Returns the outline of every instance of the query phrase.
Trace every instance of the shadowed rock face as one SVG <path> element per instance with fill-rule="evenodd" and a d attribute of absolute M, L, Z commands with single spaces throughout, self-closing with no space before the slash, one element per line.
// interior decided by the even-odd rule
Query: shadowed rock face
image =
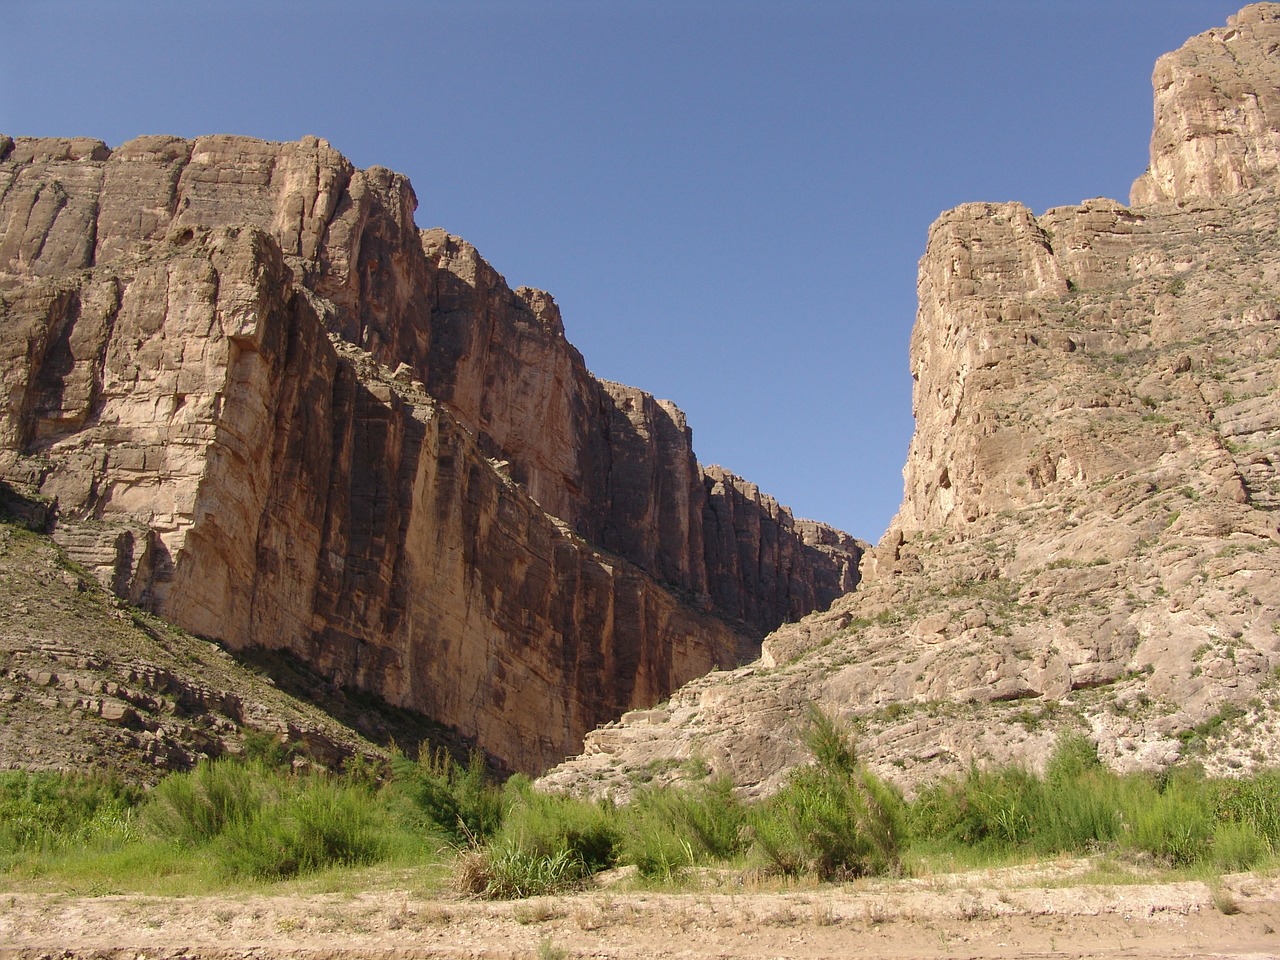
<path fill-rule="evenodd" d="M 1063 728 L 1088 731 L 1106 761 L 1121 769 L 1162 767 L 1190 754 L 1218 774 L 1280 762 L 1280 332 L 1276 109 L 1280 5 L 1262 3 L 1159 60 L 1155 73 L 1156 117 L 1151 170 L 1136 183 L 1132 208 L 1101 198 L 1035 215 L 1021 204 L 968 204 L 943 214 L 932 227 L 919 269 L 919 309 L 911 343 L 916 429 L 905 464 L 903 505 L 883 541 L 865 557 L 857 591 L 766 638 L 760 663 L 688 683 L 661 711 L 638 711 L 589 735 L 585 755 L 551 773 L 549 783 L 592 789 L 627 789 L 627 771 L 696 755 L 751 789 L 767 791 L 803 756 L 795 733 L 813 702 L 858 724 L 861 752 L 880 772 L 907 785 L 990 760 L 1041 765 Z"/>
<path fill-rule="evenodd" d="M 595 380 L 567 340 L 553 299 L 539 290 L 512 290 L 470 245 L 439 230 L 419 232 L 412 218 L 417 201 L 407 179 L 380 168 L 358 171 L 320 139 L 278 145 L 236 137 L 143 137 L 111 151 L 98 141 L 0 138 L 0 383 L 0 479 L 57 501 L 55 538 L 113 589 L 193 631 L 231 644 L 286 648 L 337 680 L 453 725 L 512 766 L 537 771 L 577 748 L 585 731 L 631 707 L 650 704 L 690 677 L 752 657 L 764 631 L 825 605 L 855 584 L 862 545 L 825 526 L 798 520 L 743 480 L 698 466 L 682 412 L 635 389 Z"/>

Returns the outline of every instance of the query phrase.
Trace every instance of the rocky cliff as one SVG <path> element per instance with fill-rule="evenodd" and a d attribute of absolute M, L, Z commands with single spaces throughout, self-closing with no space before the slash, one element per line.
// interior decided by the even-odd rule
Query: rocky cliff
<path fill-rule="evenodd" d="M 911 344 L 916 429 L 904 471 L 904 504 L 882 542 L 865 557 L 857 592 L 767 638 L 758 664 L 689 683 L 662 710 L 633 713 L 589 736 L 585 755 L 552 773 L 548 783 L 625 790 L 636 770 L 677 769 L 673 761 L 697 756 L 752 790 L 767 790 L 801 756 L 795 732 L 809 703 L 840 714 L 860 729 L 863 753 L 882 773 L 905 784 L 988 760 L 1041 763 L 1059 730 L 1085 729 L 1117 768 L 1158 767 L 1190 755 L 1218 773 L 1280 762 L 1280 321 L 1280 171 L 1276 163 L 1280 4 L 1259 4 L 1160 59 L 1155 71 L 1156 120 L 1150 169 L 1134 185 L 1132 206 L 1100 199 L 1037 214 L 1018 204 L 969 204 L 946 213 L 932 226 L 919 271 L 919 309 Z"/>
<path fill-rule="evenodd" d="M 1274 8 L 1266 3 L 1246 7 L 1223 28 L 1209 32 L 1157 60 L 1153 76 L 1155 116 L 1149 169 L 1133 185 L 1130 200 L 1136 206 L 1167 200 L 1224 197 L 1274 182 L 1280 170 L 1280 65 Z"/>
<path fill-rule="evenodd" d="M 418 231 L 413 218 L 417 201 L 407 179 L 383 169 L 358 170 L 320 139 L 278 145 L 236 137 L 142 138 L 112 150 L 96 140 L 0 139 L 0 383 L 0 480 L 53 505 L 55 539 L 116 592 L 194 632 L 238 648 L 259 645 L 289 650 L 339 684 L 373 692 L 453 726 L 514 767 L 537 771 L 576 749 L 587 730 L 629 708 L 655 702 L 684 680 L 754 655 L 764 631 L 826 605 L 856 582 L 861 545 L 837 531 L 799 520 L 736 476 L 699 467 L 681 411 L 640 391 L 594 379 L 567 340 L 553 298 L 530 288 L 513 291 L 470 245 L 439 230 Z"/>

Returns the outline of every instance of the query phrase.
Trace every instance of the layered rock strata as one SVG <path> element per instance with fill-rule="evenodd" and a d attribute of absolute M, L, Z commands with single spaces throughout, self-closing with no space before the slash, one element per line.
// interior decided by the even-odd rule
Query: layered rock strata
<path fill-rule="evenodd" d="M 859 729 L 863 752 L 883 774 L 906 784 L 992 760 L 1042 764 L 1060 730 L 1084 729 L 1116 768 L 1158 767 L 1192 756 L 1217 773 L 1280 762 L 1280 304 L 1280 209 L 1273 129 L 1280 5 L 1262 3 L 1160 60 L 1155 75 L 1157 109 L 1151 168 L 1134 186 L 1134 206 L 1098 199 L 1036 215 L 1020 204 L 968 204 L 944 214 L 932 227 L 919 271 L 919 310 L 910 347 L 916 429 L 904 471 L 904 503 L 882 542 L 865 557 L 857 592 L 767 638 L 758 664 L 687 684 L 662 710 L 633 713 L 589 736 L 586 755 L 554 772 L 548 783 L 624 792 L 637 770 L 683 770 L 675 761 L 698 757 L 751 790 L 769 790 L 802 755 L 796 734 L 811 703 L 843 716 Z"/>
<path fill-rule="evenodd" d="M 111 151 L 96 140 L 0 140 L 0 383 L 0 479 L 55 503 L 55 537 L 114 590 L 196 633 L 235 646 L 286 648 L 334 679 L 451 724 L 513 767 L 537 771 L 577 748 L 587 730 L 630 707 L 652 703 L 689 678 L 752 656 L 764 631 L 828 603 L 856 582 L 860 545 L 834 530 L 798 520 L 738 477 L 701 470 L 681 411 L 638 390 L 596 380 L 567 340 L 553 299 L 539 290 L 514 290 L 465 241 L 414 226 L 415 197 L 407 179 L 384 169 L 357 170 L 321 140 L 276 145 L 242 138 L 140 138 Z"/>
<path fill-rule="evenodd" d="M 332 696 L 325 710 L 293 698 L 260 673 L 244 668 L 219 646 L 192 637 L 153 616 L 130 609 L 66 559 L 65 554 L 47 538 L 8 524 L 0 526 L 0 599 L 5 613 L 0 639 L 0 768 L 79 771 L 107 766 L 136 783 L 154 783 L 166 770 L 188 767 L 201 757 L 244 753 L 252 738 L 277 740 L 308 761 L 335 768 L 353 755 L 379 757 L 379 747 L 325 713 L 334 709 Z M 361 731 L 384 744 L 394 735 L 403 743 L 405 730 L 391 728 L 387 718 L 365 705 Z"/>

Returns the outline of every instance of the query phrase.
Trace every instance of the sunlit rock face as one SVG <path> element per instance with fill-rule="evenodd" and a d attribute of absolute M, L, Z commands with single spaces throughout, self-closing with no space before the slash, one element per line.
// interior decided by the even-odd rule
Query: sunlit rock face
<path fill-rule="evenodd" d="M 1086 731 L 1108 763 L 1120 769 L 1159 768 L 1188 757 L 1224 774 L 1280 762 L 1280 355 L 1279 137 L 1280 104 L 1280 4 L 1260 4 L 1160 59 L 1155 71 L 1156 121 L 1150 171 L 1135 184 L 1132 207 L 1101 198 L 1036 214 L 1020 204 L 967 204 L 945 213 L 931 227 L 918 275 L 919 306 L 909 353 L 916 427 L 904 469 L 904 501 L 882 542 L 865 555 L 855 592 L 766 638 L 758 664 L 690 682 L 659 711 L 637 711 L 588 736 L 585 754 L 549 774 L 548 784 L 622 794 L 645 768 L 679 772 L 682 760 L 701 760 L 751 791 L 769 791 L 804 757 L 799 731 L 814 703 L 855 725 L 861 753 L 879 772 L 907 786 L 992 761 L 1041 766 L 1062 730 Z"/>
<path fill-rule="evenodd" d="M 1134 183 L 1130 197 L 1134 207 L 1159 201 L 1222 197 L 1272 184 L 1280 167 L 1280 38 L 1280 4 L 1262 3 L 1246 7 L 1223 27 L 1205 32 L 1158 60 L 1152 77 L 1155 94 L 1155 123 L 1151 143 L 1151 162 L 1147 172 Z"/>
<path fill-rule="evenodd" d="M 515 291 L 463 240 L 413 223 L 417 200 L 406 178 L 381 168 L 358 170 L 320 139 L 281 144 L 220 135 L 197 140 L 147 136 L 113 149 L 88 139 L 0 139 L 0 379 L 0 480 L 56 504 L 54 536 L 113 590 L 191 630 L 231 645 L 287 648 L 339 684 L 369 691 L 453 726 L 513 767 L 537 771 L 578 749 L 587 730 L 631 707 L 651 704 L 688 679 L 754 655 L 764 632 L 828 604 L 855 584 L 862 545 L 823 525 L 800 521 L 745 481 L 696 463 L 683 413 L 641 391 L 596 380 L 567 340 L 551 295 L 525 288 Z"/>

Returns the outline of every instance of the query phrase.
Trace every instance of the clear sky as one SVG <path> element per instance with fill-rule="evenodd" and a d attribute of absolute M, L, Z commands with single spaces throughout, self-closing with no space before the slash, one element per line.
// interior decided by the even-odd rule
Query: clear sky
<path fill-rule="evenodd" d="M 688 413 L 699 458 L 746 476 L 806 517 L 825 520 L 866 539 L 878 539 L 901 500 L 901 470 L 912 428 L 907 350 L 915 309 L 915 274 L 930 222 L 943 210 L 966 201 L 1020 200 L 1036 211 L 1101 195 L 1127 201 L 1129 184 L 1147 166 L 1153 60 L 1194 34 L 1224 23 L 1243 0 L 472 0 L 253 0 L 0 0 L 0 131 L 11 135 L 94 136 L 113 146 L 140 134 L 237 133 L 275 140 L 320 135 L 360 166 L 381 165 L 409 174 L 419 199 L 418 226 L 442 226 L 474 243 L 511 284 L 547 288 L 561 305 L 568 334 L 598 376 L 635 385 L 676 402 Z"/>

